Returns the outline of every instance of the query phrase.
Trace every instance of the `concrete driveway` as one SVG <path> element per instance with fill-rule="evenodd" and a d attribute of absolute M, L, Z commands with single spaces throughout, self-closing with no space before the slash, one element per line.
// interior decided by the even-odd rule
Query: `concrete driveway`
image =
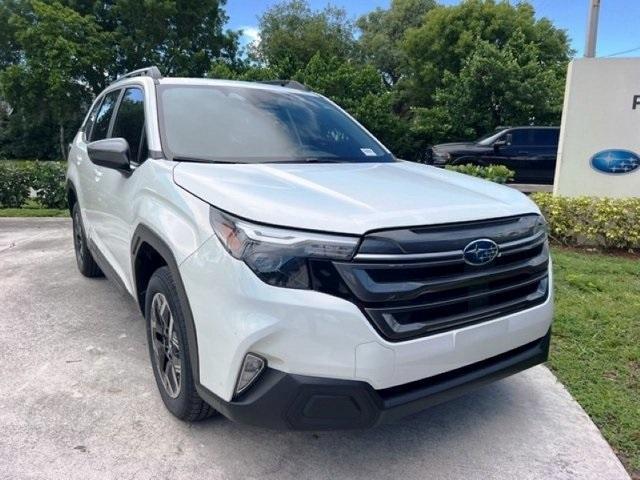
<path fill-rule="evenodd" d="M 2 334 L 0 389 L 0 477 L 73 479 L 105 478 L 132 479 L 157 478 L 254 478 L 523 479 L 628 479 L 619 461 L 585 413 L 545 367 L 537 367 L 397 423 L 368 431 L 317 433 L 275 432 L 235 424 L 220 417 L 190 426 L 175 419 L 165 410 L 157 393 L 147 354 L 143 320 L 133 303 L 106 280 L 86 280 L 76 271 L 69 219 L 0 219 L 0 326 Z"/>

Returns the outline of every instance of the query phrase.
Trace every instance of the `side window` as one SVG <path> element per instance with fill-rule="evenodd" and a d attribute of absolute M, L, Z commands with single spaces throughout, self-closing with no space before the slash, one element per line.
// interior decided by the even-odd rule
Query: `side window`
<path fill-rule="evenodd" d="M 557 146 L 559 138 L 559 129 L 535 129 L 534 132 L 534 141 L 535 145 L 544 146 Z"/>
<path fill-rule="evenodd" d="M 102 98 L 101 100 L 96 101 L 87 118 L 82 128 L 83 133 L 84 131 L 84 137 L 86 141 L 89 137 L 96 118 L 97 112 L 102 102 Z"/>
<path fill-rule="evenodd" d="M 108 130 L 110 122 L 120 91 L 119 89 L 108 93 L 105 97 L 97 112 L 94 124 L 90 136 L 89 141 L 94 141 L 103 139 L 107 137 Z"/>
<path fill-rule="evenodd" d="M 511 145 L 515 146 L 528 145 L 530 144 L 529 134 L 531 130 L 527 129 L 516 129 L 508 132 L 511 136 Z"/>
<path fill-rule="evenodd" d="M 130 88 L 126 89 L 118 108 L 116 115 L 111 137 L 120 137 L 126 139 L 130 148 L 131 160 L 141 162 L 145 160 L 148 154 L 146 147 L 146 139 L 144 133 L 145 122 L 144 111 L 144 98 L 143 91 L 139 88 Z"/>

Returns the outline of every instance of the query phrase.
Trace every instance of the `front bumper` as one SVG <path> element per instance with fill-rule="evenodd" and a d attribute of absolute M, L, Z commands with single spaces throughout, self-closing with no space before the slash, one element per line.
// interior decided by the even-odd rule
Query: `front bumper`
<path fill-rule="evenodd" d="M 267 369 L 253 387 L 238 399 L 226 402 L 201 386 L 199 393 L 204 399 L 228 418 L 237 422 L 275 429 L 314 430 L 367 428 L 383 423 L 390 422 L 415 413 L 431 406 L 456 397 L 483 385 L 500 379 L 546 361 L 548 357 L 551 330 L 545 336 L 535 341 L 499 355 L 455 370 L 406 384 L 376 391 L 366 382 L 315 377 L 285 373 L 274 369 Z"/>

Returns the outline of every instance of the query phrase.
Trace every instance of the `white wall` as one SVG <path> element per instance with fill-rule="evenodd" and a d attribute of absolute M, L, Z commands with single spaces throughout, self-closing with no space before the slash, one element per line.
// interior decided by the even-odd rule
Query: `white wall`
<path fill-rule="evenodd" d="M 554 190 L 554 194 L 574 196 L 640 197 L 640 167 L 628 173 L 603 173 L 593 168 L 590 161 L 595 154 L 604 150 L 613 149 L 625 150 L 640 155 L 640 58 L 609 59 L 605 58 L 586 58 L 573 60 L 569 65 L 561 126 Z"/>

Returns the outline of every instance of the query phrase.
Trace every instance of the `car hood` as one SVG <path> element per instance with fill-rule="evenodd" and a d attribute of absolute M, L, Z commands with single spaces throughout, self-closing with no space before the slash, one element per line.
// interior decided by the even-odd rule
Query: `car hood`
<path fill-rule="evenodd" d="M 469 150 L 481 149 L 484 148 L 480 146 L 473 142 L 458 142 L 454 143 L 447 143 L 435 145 L 431 148 L 435 151 L 442 152 L 454 152 L 460 150 L 468 151 Z"/>
<path fill-rule="evenodd" d="M 468 176 L 424 165 L 401 161 L 392 163 L 262 164 L 227 164 L 179 163 L 174 170 L 174 179 L 179 186 L 213 206 L 249 220 L 276 225 L 331 232 L 361 234 L 374 229 L 447 223 L 500 217 L 539 211 L 534 203 L 514 189 Z"/>

